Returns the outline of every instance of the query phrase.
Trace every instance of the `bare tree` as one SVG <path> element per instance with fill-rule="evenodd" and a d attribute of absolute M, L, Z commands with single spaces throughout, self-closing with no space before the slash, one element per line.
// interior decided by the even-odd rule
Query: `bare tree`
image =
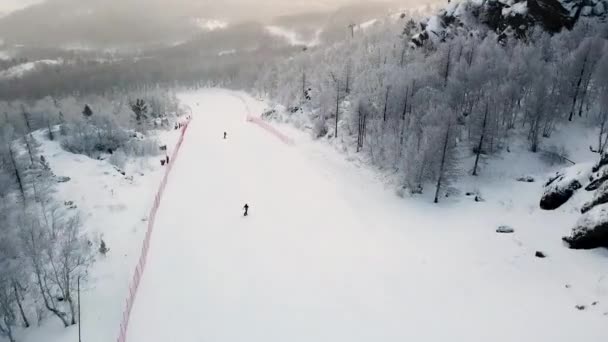
<path fill-rule="evenodd" d="M 436 188 L 434 199 L 434 203 L 438 203 L 439 199 L 439 195 L 446 177 L 446 163 L 448 156 L 448 148 L 449 148 L 452 125 L 451 120 L 448 121 L 443 140 L 443 145 L 441 158 L 438 175 L 437 179 Z"/>
<path fill-rule="evenodd" d="M 486 131 L 486 127 L 488 114 L 488 103 L 486 102 L 485 110 L 484 115 L 479 142 L 477 146 L 476 152 L 476 156 L 473 170 L 472 175 L 476 176 L 477 174 L 477 169 L 480 156 L 481 152 L 483 148 L 483 144 Z"/>

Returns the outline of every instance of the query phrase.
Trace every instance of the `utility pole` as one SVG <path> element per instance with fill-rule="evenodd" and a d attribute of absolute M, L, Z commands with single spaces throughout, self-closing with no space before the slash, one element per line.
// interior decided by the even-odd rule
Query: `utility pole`
<path fill-rule="evenodd" d="M 77 279 L 77 284 L 78 300 L 78 304 L 77 302 L 78 308 L 78 341 L 81 342 L 82 342 L 81 335 L 81 313 L 80 294 L 80 275 Z"/>
<path fill-rule="evenodd" d="M 357 25 L 353 23 L 352 23 L 347 26 L 350 28 L 351 32 L 351 38 L 354 38 L 354 29 Z"/>

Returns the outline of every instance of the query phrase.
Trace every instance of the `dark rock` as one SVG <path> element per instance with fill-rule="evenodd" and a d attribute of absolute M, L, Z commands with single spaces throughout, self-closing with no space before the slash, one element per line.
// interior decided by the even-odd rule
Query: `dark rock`
<path fill-rule="evenodd" d="M 276 110 L 274 109 L 269 109 L 261 114 L 261 117 L 264 118 L 269 118 L 273 117 L 276 113 Z"/>
<path fill-rule="evenodd" d="M 535 256 L 539 258 L 545 258 L 546 256 L 543 252 L 539 251 L 536 251 Z"/>
<path fill-rule="evenodd" d="M 514 233 L 514 229 L 512 227 L 505 225 L 500 225 L 496 230 L 497 233 Z"/>
<path fill-rule="evenodd" d="M 126 172 L 116 167 L 115 166 L 115 170 L 121 174 L 121 175 L 125 176 L 126 174 Z"/>
<path fill-rule="evenodd" d="M 530 17 L 532 17 L 534 21 L 541 24 L 547 31 L 554 32 L 558 32 L 563 28 L 571 29 L 574 23 L 574 19 L 570 17 L 568 12 L 558 0 L 527 0 L 527 3 Z"/>
<path fill-rule="evenodd" d="M 595 306 L 600 303 L 597 301 L 595 301 L 590 305 Z"/>
<path fill-rule="evenodd" d="M 516 180 L 520 182 L 524 182 L 531 183 L 535 181 L 535 179 L 531 176 L 523 176 L 516 179 Z"/>
<path fill-rule="evenodd" d="M 582 216 L 578 221 L 570 236 L 563 237 L 563 240 L 573 249 L 590 249 L 602 247 L 608 248 L 608 204 L 603 204 L 594 207 Z"/>
<path fill-rule="evenodd" d="M 575 308 L 581 311 L 584 310 L 585 310 L 586 306 L 584 305 L 576 305 Z"/>
<path fill-rule="evenodd" d="M 72 201 L 65 201 L 64 204 L 68 209 L 76 209 L 77 207 L 77 205 Z"/>
<path fill-rule="evenodd" d="M 540 201 L 540 208 L 546 210 L 553 210 L 558 208 L 569 200 L 576 190 L 580 189 L 582 186 L 580 182 L 577 178 L 581 175 L 580 171 L 575 173 L 567 169 L 558 172 L 545 183 L 545 190 Z"/>
<path fill-rule="evenodd" d="M 57 177 L 57 179 L 56 179 L 58 183 L 65 183 L 70 181 L 72 179 L 69 177 L 63 176 L 61 177 Z"/>

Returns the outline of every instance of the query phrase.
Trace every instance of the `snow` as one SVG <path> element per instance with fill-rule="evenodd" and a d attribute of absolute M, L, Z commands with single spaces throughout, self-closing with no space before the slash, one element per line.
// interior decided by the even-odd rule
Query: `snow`
<path fill-rule="evenodd" d="M 516 3 L 509 7 L 504 7 L 502 10 L 502 14 L 503 16 L 507 16 L 516 14 L 523 15 L 527 14 L 528 10 L 527 3 L 526 1 L 524 1 Z"/>
<path fill-rule="evenodd" d="M 234 49 L 230 49 L 232 50 L 224 50 L 219 52 L 218 55 L 218 56 L 231 55 L 236 53 L 236 50 Z"/>
<path fill-rule="evenodd" d="M 366 21 L 358 25 L 358 28 L 362 30 L 364 30 L 372 26 L 378 22 L 378 20 L 376 19 L 373 19 Z"/>
<path fill-rule="evenodd" d="M 605 341 L 608 337 L 608 250 L 579 252 L 567 249 L 561 241 L 578 219 L 577 207 L 584 198 L 578 194 L 559 210 L 548 212 L 538 209 L 542 183 L 523 183 L 511 178 L 489 181 L 483 177 L 464 180 L 484 193 L 485 203 L 453 199 L 436 206 L 419 198 L 399 199 L 379 181 L 377 173 L 361 164 L 344 158 L 323 142 L 311 141 L 308 135 L 282 124 L 277 127 L 295 140 L 295 146 L 287 146 L 257 126 L 246 122 L 246 114 L 261 114 L 265 105 L 244 94 L 221 90 L 207 90 L 181 95 L 182 100 L 193 108 L 194 117 L 159 212 L 147 266 L 131 318 L 128 341 L 368 341 Z M 111 337 L 106 330 L 103 335 L 88 335 L 86 341 L 108 341 Z M 516 233 L 505 235 L 495 232 L 499 225 L 513 226 Z M 248 202 L 251 216 L 242 218 L 241 207 Z M 535 251 L 542 251 L 548 258 L 534 258 Z M 589 307 L 584 312 L 576 309 L 577 304 Z M 228 132 L 228 140 L 221 139 L 224 131 Z"/>
<path fill-rule="evenodd" d="M 23 77 L 26 74 L 33 71 L 37 68 L 43 65 L 56 65 L 62 62 L 58 60 L 40 60 L 33 62 L 28 62 L 17 65 L 6 70 L 0 71 L 0 79 L 10 79 Z"/>
<path fill-rule="evenodd" d="M 586 213 L 582 215 L 578 221 L 577 220 L 576 226 L 572 233 L 573 235 L 580 234 L 584 233 L 598 226 L 608 223 L 608 204 L 601 204 L 594 207 Z"/>
<path fill-rule="evenodd" d="M 443 30 L 443 24 L 441 20 L 438 16 L 434 16 L 430 17 L 427 23 L 426 31 L 432 34 L 428 35 L 434 39 L 438 38 L 440 34 Z"/>
<path fill-rule="evenodd" d="M 265 26 L 265 28 L 268 33 L 274 36 L 285 39 L 288 43 L 294 46 L 300 46 L 302 45 L 311 47 L 316 46 L 320 44 L 320 36 L 322 32 L 320 29 L 315 32 L 315 35 L 312 39 L 308 40 L 303 39 L 297 32 L 284 27 L 272 25 Z"/>
<path fill-rule="evenodd" d="M 197 26 L 204 30 L 209 31 L 224 29 L 228 27 L 228 23 L 224 21 L 216 19 L 206 19 L 198 18 L 200 19 L 196 19 L 196 22 Z"/>

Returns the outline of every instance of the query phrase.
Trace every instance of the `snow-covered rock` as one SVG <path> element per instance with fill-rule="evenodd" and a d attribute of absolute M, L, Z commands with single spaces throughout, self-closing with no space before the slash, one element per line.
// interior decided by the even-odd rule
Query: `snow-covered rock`
<path fill-rule="evenodd" d="M 596 206 L 580 217 L 575 226 L 570 236 L 564 237 L 563 240 L 568 243 L 570 248 L 577 249 L 591 249 L 600 247 L 604 247 L 608 248 L 608 204 L 602 204 L 597 206 Z"/>
<path fill-rule="evenodd" d="M 520 182 L 524 182 L 531 183 L 535 181 L 534 177 L 530 176 L 520 176 L 522 177 L 518 177 L 516 180 Z"/>
<path fill-rule="evenodd" d="M 594 207 L 601 204 L 608 203 L 608 183 L 603 183 L 596 191 L 592 200 L 584 204 L 581 210 L 582 213 L 586 213 Z"/>
<path fill-rule="evenodd" d="M 514 233 L 514 229 L 511 227 L 507 225 L 500 225 L 496 230 L 497 233 Z"/>
<path fill-rule="evenodd" d="M 545 210 L 550 210 L 557 209 L 571 198 L 575 191 L 581 188 L 583 183 L 585 183 L 589 173 L 589 164 L 580 164 L 559 171 L 546 182 L 544 192 L 540 201 L 540 207 Z"/>
<path fill-rule="evenodd" d="M 608 168 L 602 168 L 602 169 L 590 175 L 589 181 L 590 181 L 588 185 L 585 188 L 585 190 L 590 191 L 596 190 L 603 184 L 608 180 Z"/>

